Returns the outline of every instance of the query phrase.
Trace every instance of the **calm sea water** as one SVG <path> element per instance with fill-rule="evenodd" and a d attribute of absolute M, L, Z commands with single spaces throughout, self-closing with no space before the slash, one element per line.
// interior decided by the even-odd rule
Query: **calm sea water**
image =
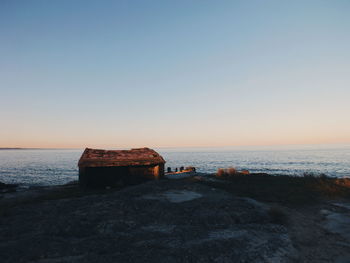
<path fill-rule="evenodd" d="M 252 148 L 248 147 L 242 148 L 188 148 L 156 149 L 167 161 L 166 166 L 172 168 L 191 165 L 196 167 L 199 172 L 214 172 L 219 168 L 235 167 L 239 169 L 247 169 L 253 172 L 265 172 L 275 174 L 286 174 L 301 175 L 305 172 L 324 173 L 330 176 L 339 177 L 350 177 L 350 145 L 339 145 L 335 146 L 319 146 L 269 147 Z M 77 163 L 83 150 L 28 150 L 0 150 L 0 181 L 7 183 L 19 183 L 23 185 L 46 185 L 61 184 L 78 179 L 78 172 Z"/>

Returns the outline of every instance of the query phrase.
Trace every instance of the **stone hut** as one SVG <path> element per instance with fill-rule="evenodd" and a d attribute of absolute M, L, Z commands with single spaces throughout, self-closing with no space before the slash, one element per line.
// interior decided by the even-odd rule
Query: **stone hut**
<path fill-rule="evenodd" d="M 81 186 L 88 187 L 100 187 L 124 185 L 136 184 L 148 180 L 161 178 L 164 174 L 164 168 L 165 160 L 154 150 L 147 148 L 140 148 L 128 150 L 106 150 L 86 148 L 81 157 L 78 163 L 79 169 L 79 182 Z"/>

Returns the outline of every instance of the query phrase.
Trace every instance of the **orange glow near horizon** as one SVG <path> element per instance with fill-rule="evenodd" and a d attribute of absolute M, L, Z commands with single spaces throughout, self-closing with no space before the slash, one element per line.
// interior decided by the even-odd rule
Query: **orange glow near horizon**
<path fill-rule="evenodd" d="M 283 140 L 252 140 L 249 142 L 240 142 L 232 140 L 226 143 L 222 142 L 211 141 L 206 142 L 196 141 L 196 143 L 191 143 L 187 140 L 179 141 L 171 144 L 166 143 L 156 143 L 145 140 L 143 143 L 142 141 L 131 143 L 117 143 L 118 140 L 111 140 L 111 142 L 104 141 L 97 143 L 92 143 L 93 140 L 84 142 L 83 141 L 69 142 L 62 142 L 60 143 L 52 141 L 35 141 L 34 143 L 23 141 L 19 143 L 12 142 L 8 143 L 3 142 L 0 144 L 0 148 L 41 148 L 74 149 L 91 148 L 114 149 L 147 147 L 158 148 L 194 148 L 199 147 L 199 148 L 222 147 L 243 147 L 277 146 L 300 145 L 309 145 L 346 144 L 350 144 L 350 139 L 345 136 L 334 139 L 321 138 L 307 139 L 298 139 L 282 141 Z"/>

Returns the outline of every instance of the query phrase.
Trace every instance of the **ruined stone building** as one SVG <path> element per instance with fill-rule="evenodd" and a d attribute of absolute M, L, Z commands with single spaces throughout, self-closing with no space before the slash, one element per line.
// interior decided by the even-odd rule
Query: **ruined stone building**
<path fill-rule="evenodd" d="M 96 187 L 115 186 L 129 184 L 134 184 L 151 179 L 158 179 L 164 175 L 164 168 L 165 160 L 154 150 L 147 148 L 142 148 L 127 150 L 106 150 L 86 148 L 81 157 L 78 163 L 79 169 L 79 181 L 81 186 L 90 187 Z"/>

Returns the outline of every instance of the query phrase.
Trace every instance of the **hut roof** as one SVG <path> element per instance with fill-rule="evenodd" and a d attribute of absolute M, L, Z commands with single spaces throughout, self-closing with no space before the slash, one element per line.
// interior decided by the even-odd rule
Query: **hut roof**
<path fill-rule="evenodd" d="M 165 163 L 165 160 L 155 151 L 151 149 L 147 148 L 140 148 L 128 150 L 107 150 L 86 148 L 81 157 L 78 163 L 78 167 L 95 167 L 118 166 L 135 166 L 154 165 L 158 164 Z"/>

